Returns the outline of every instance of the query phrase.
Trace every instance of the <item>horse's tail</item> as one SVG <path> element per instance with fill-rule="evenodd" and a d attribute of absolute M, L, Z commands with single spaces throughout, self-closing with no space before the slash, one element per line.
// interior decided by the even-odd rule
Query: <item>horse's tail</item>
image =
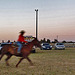
<path fill-rule="evenodd" d="M 6 43 L 5 46 L 4 44 L 0 50 L 0 56 L 3 52 L 4 50 L 5 52 L 5 49 Z"/>
<path fill-rule="evenodd" d="M 0 55 L 1 55 L 3 48 L 3 46 L 0 50 Z"/>
<path fill-rule="evenodd" d="M 8 45 L 4 45 L 1 49 L 0 52 L 0 56 L 2 54 L 6 54 L 8 49 L 7 46 Z"/>
<path fill-rule="evenodd" d="M 3 48 L 3 46 L 0 50 L 0 56 L 2 54 Z"/>
<path fill-rule="evenodd" d="M 0 56 L 1 54 L 1 49 L 0 51 Z"/>

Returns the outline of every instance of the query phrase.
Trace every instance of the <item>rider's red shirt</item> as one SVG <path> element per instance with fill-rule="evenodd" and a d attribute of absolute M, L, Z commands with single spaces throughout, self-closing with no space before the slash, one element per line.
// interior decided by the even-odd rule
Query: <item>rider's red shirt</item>
<path fill-rule="evenodd" d="M 28 42 L 24 40 L 24 36 L 20 35 L 19 36 L 19 37 L 17 41 L 22 42 L 23 42 L 27 43 Z"/>

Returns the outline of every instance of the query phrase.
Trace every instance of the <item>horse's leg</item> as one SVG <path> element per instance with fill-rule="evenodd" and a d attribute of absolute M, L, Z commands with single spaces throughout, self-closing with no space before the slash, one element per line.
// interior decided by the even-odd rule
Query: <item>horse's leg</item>
<path fill-rule="evenodd" d="M 21 61 L 25 58 L 21 58 L 19 62 L 18 62 L 16 66 L 17 68 L 20 62 L 21 64 Z"/>
<path fill-rule="evenodd" d="M 0 59 L 1 60 L 4 55 L 4 54 L 5 53 L 1 54 Z"/>
<path fill-rule="evenodd" d="M 9 66 L 8 60 L 10 59 L 12 55 L 11 54 L 6 56 L 8 57 L 5 59 L 7 67 L 8 66 Z"/>
<path fill-rule="evenodd" d="M 6 53 L 5 49 L 2 48 L 1 50 L 0 61 L 2 58 Z"/>
<path fill-rule="evenodd" d="M 26 58 L 30 63 L 32 67 L 33 65 L 33 64 L 31 60 L 28 58 L 30 57 L 26 57 Z"/>

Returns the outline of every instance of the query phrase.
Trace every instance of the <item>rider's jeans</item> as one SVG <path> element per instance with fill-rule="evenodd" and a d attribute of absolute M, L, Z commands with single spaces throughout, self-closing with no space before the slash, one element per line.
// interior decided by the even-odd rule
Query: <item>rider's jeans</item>
<path fill-rule="evenodd" d="M 18 41 L 17 43 L 18 47 L 19 45 L 18 52 L 20 52 L 22 47 L 22 43 Z"/>

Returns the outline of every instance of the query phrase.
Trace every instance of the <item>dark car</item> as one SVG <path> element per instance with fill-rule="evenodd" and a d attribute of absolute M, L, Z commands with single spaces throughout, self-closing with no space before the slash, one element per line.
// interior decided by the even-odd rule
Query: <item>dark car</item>
<path fill-rule="evenodd" d="M 52 48 L 52 46 L 48 43 L 42 43 L 41 46 L 41 50 L 51 50 Z"/>

